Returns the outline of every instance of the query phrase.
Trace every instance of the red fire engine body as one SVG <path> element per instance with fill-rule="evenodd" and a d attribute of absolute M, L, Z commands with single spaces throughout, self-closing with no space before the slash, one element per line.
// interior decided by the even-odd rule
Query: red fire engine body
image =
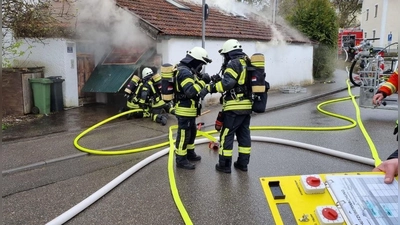
<path fill-rule="evenodd" d="M 359 29 L 352 29 L 348 28 L 350 29 L 341 29 L 339 30 L 338 41 L 338 54 L 342 54 L 343 53 L 343 49 L 344 47 L 347 51 L 349 46 L 356 46 L 360 44 L 360 43 L 363 39 L 363 31 Z"/>

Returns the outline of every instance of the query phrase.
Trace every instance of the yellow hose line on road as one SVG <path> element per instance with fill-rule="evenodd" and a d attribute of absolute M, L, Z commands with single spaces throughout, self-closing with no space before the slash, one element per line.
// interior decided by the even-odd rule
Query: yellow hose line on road
<path fill-rule="evenodd" d="M 363 125 L 360 114 L 360 110 L 354 96 L 351 92 L 349 81 L 348 78 L 346 81 L 348 88 L 349 97 L 340 98 L 327 101 L 320 103 L 317 107 L 318 111 L 324 114 L 350 122 L 350 124 L 345 126 L 327 127 L 305 127 L 283 126 L 251 126 L 250 130 L 286 130 L 309 131 L 330 131 L 350 129 L 355 127 L 358 123 L 363 134 L 366 139 L 371 151 L 376 166 L 380 164 L 381 161 L 374 145 Z M 182 218 L 186 224 L 193 224 L 180 198 L 176 184 L 173 165 L 174 165 L 174 147 L 173 130 L 177 129 L 177 125 L 170 126 L 168 137 L 169 141 L 150 146 L 133 149 L 119 150 L 106 150 L 108 151 L 91 149 L 80 146 L 78 142 L 85 135 L 96 128 L 115 119 L 133 112 L 141 111 L 141 109 L 135 109 L 118 114 L 103 121 L 89 128 L 77 136 L 74 140 L 75 147 L 80 150 L 91 154 L 108 155 L 113 155 L 126 154 L 150 150 L 156 149 L 165 146 L 170 145 L 170 148 L 168 162 L 168 171 L 170 186 L 173 198 Z M 357 122 L 351 118 L 341 115 L 329 112 L 322 109 L 323 106 L 347 100 L 352 100 L 354 107 L 355 105 Z M 216 143 L 217 139 L 210 134 L 219 133 L 215 130 L 205 132 L 199 130 L 196 136 L 203 136 Z"/>
<path fill-rule="evenodd" d="M 350 87 L 350 83 L 348 78 L 346 81 L 348 92 L 351 98 L 351 99 L 356 111 L 356 115 L 357 121 L 359 125 L 360 129 L 364 136 L 370 148 L 371 154 L 375 162 L 375 166 L 376 166 L 380 165 L 382 161 L 381 160 L 379 157 L 379 155 L 373 142 L 365 128 L 362 122 L 360 111 L 359 107 L 355 99 L 355 97 L 352 93 Z"/>

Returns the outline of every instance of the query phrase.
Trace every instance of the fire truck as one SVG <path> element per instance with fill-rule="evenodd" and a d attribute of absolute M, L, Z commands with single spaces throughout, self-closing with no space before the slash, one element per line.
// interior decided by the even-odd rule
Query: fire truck
<path fill-rule="evenodd" d="M 363 31 L 360 29 L 355 29 L 357 28 L 351 29 L 353 28 L 348 28 L 346 29 L 341 29 L 339 30 L 338 41 L 338 54 L 340 55 L 344 54 L 344 50 L 348 51 L 350 47 L 358 46 L 363 39 Z"/>

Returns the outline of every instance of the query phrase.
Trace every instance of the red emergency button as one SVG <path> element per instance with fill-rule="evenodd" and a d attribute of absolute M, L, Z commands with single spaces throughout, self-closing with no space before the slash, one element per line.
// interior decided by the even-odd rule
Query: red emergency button
<path fill-rule="evenodd" d="M 306 178 L 306 180 L 307 184 L 313 187 L 317 187 L 320 186 L 321 182 L 320 179 L 312 176 L 310 176 Z"/>
<path fill-rule="evenodd" d="M 336 212 L 337 211 L 331 208 L 325 208 L 322 210 L 322 214 L 326 219 L 331 220 L 336 220 L 338 217 L 338 213 Z"/>

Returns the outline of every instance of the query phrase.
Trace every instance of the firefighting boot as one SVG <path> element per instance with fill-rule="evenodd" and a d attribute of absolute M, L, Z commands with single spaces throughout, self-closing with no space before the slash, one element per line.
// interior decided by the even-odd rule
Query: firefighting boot
<path fill-rule="evenodd" d="M 157 114 L 156 121 L 157 123 L 161 123 L 163 127 L 164 126 L 167 124 L 167 118 L 163 115 L 159 114 L 158 116 Z"/>
<path fill-rule="evenodd" d="M 239 153 L 238 159 L 235 163 L 234 161 L 234 166 L 235 168 L 245 172 L 248 171 L 248 166 L 247 166 L 249 163 L 250 154 L 247 154 Z"/>
<path fill-rule="evenodd" d="M 201 160 L 201 156 L 200 156 L 195 153 L 194 149 L 188 149 L 187 152 L 187 159 L 190 161 L 199 161 Z"/>
<path fill-rule="evenodd" d="M 195 165 L 190 163 L 188 160 L 186 155 L 182 156 L 176 155 L 176 166 L 179 168 L 188 169 L 186 170 L 191 170 L 195 169 Z"/>
<path fill-rule="evenodd" d="M 216 170 L 222 172 L 227 173 L 231 173 L 231 171 L 232 157 L 228 157 L 220 155 L 219 156 L 219 161 L 216 165 Z"/>

